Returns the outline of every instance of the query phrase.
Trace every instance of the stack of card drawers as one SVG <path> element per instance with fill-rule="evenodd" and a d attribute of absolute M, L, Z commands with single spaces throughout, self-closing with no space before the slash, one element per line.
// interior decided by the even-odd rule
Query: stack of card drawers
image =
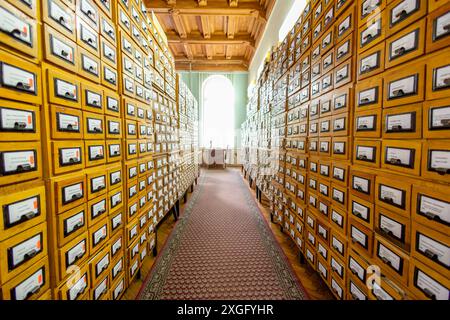
<path fill-rule="evenodd" d="M 450 252 L 448 230 L 450 151 L 449 137 L 450 103 L 449 77 L 450 35 L 448 28 L 450 6 L 447 1 L 402 0 L 383 1 L 313 0 L 307 4 L 296 25 L 272 55 L 268 72 L 274 76 L 274 90 L 280 98 L 271 100 L 273 108 L 280 104 L 282 83 L 287 75 L 287 114 L 285 136 L 283 132 L 282 117 L 275 114 L 272 129 L 286 137 L 286 157 L 280 156 L 280 165 L 285 165 L 283 189 L 277 184 L 283 180 L 278 173 L 272 177 L 273 190 L 272 215 L 294 240 L 310 265 L 318 272 L 337 299 L 448 299 L 450 286 L 448 269 Z M 261 98 L 259 108 L 264 108 L 267 102 Z"/>
<path fill-rule="evenodd" d="M 51 297 L 50 285 L 49 250 L 47 240 L 47 217 L 46 202 L 48 197 L 42 176 L 45 166 L 42 156 L 41 130 L 42 120 L 41 114 L 43 89 L 41 79 L 41 43 L 39 39 L 41 30 L 40 11 L 37 1 L 0 1 L 1 28 L 0 45 L 1 85 L 0 126 L 0 204 L 2 211 L 0 218 L 0 254 L 2 258 L 0 264 L 0 293 L 2 299 L 47 299 Z"/>

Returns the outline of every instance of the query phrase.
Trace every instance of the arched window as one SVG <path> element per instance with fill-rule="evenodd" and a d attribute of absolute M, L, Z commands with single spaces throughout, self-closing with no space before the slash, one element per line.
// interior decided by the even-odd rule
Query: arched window
<path fill-rule="evenodd" d="M 234 89 L 231 81 L 223 75 L 214 75 L 209 77 L 204 81 L 202 93 L 203 93 L 203 122 L 202 145 L 207 148 L 234 148 L 234 101 L 235 103 Z"/>

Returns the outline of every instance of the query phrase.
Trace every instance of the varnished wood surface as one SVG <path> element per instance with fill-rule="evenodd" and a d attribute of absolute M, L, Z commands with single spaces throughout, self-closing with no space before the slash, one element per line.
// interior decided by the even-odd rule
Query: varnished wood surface
<path fill-rule="evenodd" d="M 288 235 L 284 234 L 278 225 L 270 223 L 270 212 L 268 206 L 268 202 L 263 200 L 263 204 L 258 204 L 259 207 L 274 234 L 276 239 L 284 252 L 292 267 L 307 293 L 312 300 L 329 300 L 334 298 L 326 285 L 317 273 L 309 267 L 307 263 L 301 264 L 299 260 L 298 249 Z M 134 280 L 125 293 L 122 299 L 130 300 L 135 299 L 146 277 L 150 271 L 155 261 L 154 257 L 147 257 L 141 268 L 141 278 Z M 172 215 L 169 215 L 161 224 L 158 228 L 158 239 L 157 243 L 158 253 L 161 252 L 166 241 L 176 223 Z M 254 197 L 256 198 L 254 189 L 250 189 Z M 181 211 L 182 213 L 185 205 L 181 204 Z M 247 186 L 249 181 L 244 180 Z M 191 194 L 189 194 L 188 201 L 190 200 Z"/>

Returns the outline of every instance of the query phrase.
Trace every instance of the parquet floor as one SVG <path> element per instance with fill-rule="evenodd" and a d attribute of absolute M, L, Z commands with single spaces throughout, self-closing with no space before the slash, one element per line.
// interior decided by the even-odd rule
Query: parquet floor
<path fill-rule="evenodd" d="M 314 300 L 329 300 L 334 298 L 326 285 L 317 273 L 309 267 L 307 263 L 301 264 L 299 261 L 298 250 L 295 245 L 289 237 L 281 231 L 279 226 L 270 223 L 270 213 L 267 201 L 263 201 L 263 205 L 259 204 L 259 207 L 265 218 L 269 223 L 271 229 L 292 266 L 294 271 L 297 275 L 310 298 Z M 125 293 L 122 299 L 132 300 L 136 297 L 147 275 L 150 271 L 155 261 L 154 257 L 148 257 L 144 262 L 141 268 L 141 278 L 134 280 Z M 175 225 L 174 216 L 169 216 L 158 226 L 158 239 L 157 243 L 158 253 L 162 250 L 163 246 Z M 255 190 L 250 190 L 255 198 Z M 181 204 L 181 213 L 185 205 Z M 190 197 L 189 193 L 188 202 Z M 245 184 L 248 186 L 248 182 Z"/>

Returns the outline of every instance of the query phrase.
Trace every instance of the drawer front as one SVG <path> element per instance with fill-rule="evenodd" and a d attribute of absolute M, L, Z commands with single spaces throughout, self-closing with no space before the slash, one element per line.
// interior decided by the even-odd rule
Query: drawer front
<path fill-rule="evenodd" d="M 104 104 L 105 108 L 104 110 L 105 114 L 116 117 L 120 117 L 121 115 L 120 100 L 119 95 L 115 92 L 107 90 L 104 90 L 104 97 L 105 99 Z"/>
<path fill-rule="evenodd" d="M 100 34 L 106 39 L 114 46 L 116 45 L 117 36 L 116 34 L 116 30 L 115 26 L 108 15 L 102 14 L 100 16 Z"/>
<path fill-rule="evenodd" d="M 57 199 L 57 212 L 58 214 L 62 213 L 67 210 L 71 209 L 80 205 L 86 202 L 87 196 L 86 178 L 84 175 L 80 177 L 66 179 L 54 182 L 55 191 Z"/>
<path fill-rule="evenodd" d="M 39 298 L 50 286 L 50 273 L 48 260 L 46 256 L 37 263 L 14 279 L 6 284 L 2 288 L 3 296 L 2 298 L 6 300 L 34 300 Z"/>
<path fill-rule="evenodd" d="M 426 47 L 427 53 L 446 47 L 450 44 L 450 31 L 448 27 L 448 20 L 450 17 L 450 11 L 449 13 L 450 4 L 447 4 L 430 13 L 427 17 L 427 30 Z"/>
<path fill-rule="evenodd" d="M 356 140 L 355 142 L 353 160 L 355 164 L 357 164 L 370 167 L 374 167 L 378 168 L 380 167 L 381 141 L 365 140 Z"/>
<path fill-rule="evenodd" d="M 50 67 L 47 69 L 48 85 L 48 102 L 52 104 L 56 104 L 70 107 L 75 108 L 81 108 L 81 91 L 80 82 L 77 77 L 72 74 L 67 73 L 61 70 Z"/>
<path fill-rule="evenodd" d="M 53 164 L 53 173 L 56 175 L 73 171 L 81 169 L 85 166 L 84 144 L 79 142 L 59 141 L 52 142 Z"/>
<path fill-rule="evenodd" d="M 367 270 L 371 263 L 366 260 L 366 258 L 360 255 L 358 251 L 351 249 L 348 255 L 347 264 L 349 275 L 351 274 L 353 278 L 355 283 L 358 283 L 362 285 L 366 285 L 367 275 Z"/>
<path fill-rule="evenodd" d="M 81 17 L 87 23 L 98 33 L 99 31 L 99 24 L 100 26 L 99 19 L 100 13 L 96 3 L 92 0 L 81 0 L 76 2 L 76 11 L 77 17 Z"/>
<path fill-rule="evenodd" d="M 26 142 L 16 143 L 10 142 L 12 143 L 0 143 L 0 185 L 10 184 L 12 182 L 19 182 L 33 179 L 42 176 L 41 150 L 40 146 L 40 142 Z"/>
<path fill-rule="evenodd" d="M 358 81 L 378 74 L 384 71 L 385 67 L 385 43 L 381 42 L 370 49 L 365 51 L 358 57 L 357 68 L 357 75 Z"/>
<path fill-rule="evenodd" d="M 110 191 L 108 194 L 109 201 L 108 205 L 110 210 L 116 210 L 122 205 L 123 201 L 123 196 L 121 188 L 116 190 Z"/>
<path fill-rule="evenodd" d="M 50 26 L 57 30 L 63 34 L 72 41 L 76 41 L 75 14 L 75 13 L 60 0 L 44 0 L 42 5 L 43 15 L 43 21 Z"/>
<path fill-rule="evenodd" d="M 109 65 L 102 62 L 101 67 L 101 84 L 113 90 L 117 91 L 118 89 L 118 76 L 117 71 L 109 66 Z"/>
<path fill-rule="evenodd" d="M 333 184 L 331 188 L 331 195 L 333 206 L 333 208 L 338 207 L 339 207 L 345 210 L 347 208 L 348 202 L 347 204 L 348 198 L 348 193 L 347 189 L 342 187 L 342 186 Z"/>
<path fill-rule="evenodd" d="M 416 20 L 426 15 L 427 11 L 427 1 L 423 0 L 411 0 L 407 1 L 397 0 L 389 3 L 387 7 L 387 24 L 386 32 L 388 36 L 397 34 L 400 30 L 406 27 L 417 24 Z"/>
<path fill-rule="evenodd" d="M 101 278 L 103 279 L 99 281 L 99 283 L 94 286 L 93 287 L 90 291 L 89 299 L 92 300 L 109 300 L 109 293 L 108 295 L 110 283 L 109 276 L 108 276 Z"/>
<path fill-rule="evenodd" d="M 359 171 L 353 170 L 352 169 L 350 177 L 350 192 L 354 195 L 366 201 L 374 202 L 375 188 L 375 175 Z"/>
<path fill-rule="evenodd" d="M 58 243 L 58 247 L 64 246 L 67 243 L 77 237 L 86 233 L 87 229 L 87 216 L 88 212 L 85 204 L 79 206 L 65 212 L 57 216 L 57 225 Z"/>
<path fill-rule="evenodd" d="M 424 102 L 423 107 L 423 132 L 424 138 L 450 138 L 450 98 L 438 99 L 440 100 L 428 101 Z"/>
<path fill-rule="evenodd" d="M 374 213 L 374 206 L 372 203 L 357 197 L 352 194 L 349 200 L 349 214 L 352 218 L 373 231 Z"/>
<path fill-rule="evenodd" d="M 337 278 L 339 282 L 345 282 L 346 278 L 346 268 L 345 264 L 337 255 L 333 254 L 331 254 L 330 263 L 330 270 L 333 276 Z"/>
<path fill-rule="evenodd" d="M 82 233 L 81 235 L 75 238 L 69 242 L 59 249 L 59 258 L 60 268 L 59 272 L 60 279 L 64 279 L 70 272 L 71 267 L 81 265 L 87 259 L 89 255 L 88 239 L 86 233 Z"/>
<path fill-rule="evenodd" d="M 405 143 L 407 141 L 397 140 L 384 140 L 382 144 L 382 167 L 391 170 L 403 173 L 419 176 L 420 174 L 421 153 L 422 149 L 422 142 L 419 140 L 409 140 Z"/>
<path fill-rule="evenodd" d="M 381 117 L 382 119 L 381 109 L 372 109 L 368 110 L 362 111 L 355 113 L 354 130 L 354 136 L 362 138 L 381 138 Z"/>
<path fill-rule="evenodd" d="M 407 286 L 408 279 L 409 261 L 409 257 L 405 254 L 399 249 L 385 240 L 381 237 L 377 235 L 375 238 L 374 253 L 374 259 L 385 272 L 393 277 L 403 284 Z"/>
<path fill-rule="evenodd" d="M 365 51 L 379 43 L 383 41 L 385 37 L 385 20 L 384 12 L 382 12 L 377 15 L 368 19 L 366 24 L 361 27 L 358 31 L 358 54 Z"/>
<path fill-rule="evenodd" d="M 347 113 L 343 113 L 338 115 L 334 115 L 332 118 L 332 126 L 333 136 L 347 136 L 351 130 L 349 120 L 349 114 Z"/>
<path fill-rule="evenodd" d="M 47 231 L 46 224 L 42 223 L 8 239 L 4 240 L 0 245 L 1 253 L 4 258 L 0 263 L 1 263 L 2 282 L 6 282 L 27 269 L 42 258 L 47 255 Z"/>
<path fill-rule="evenodd" d="M 375 200 L 376 204 L 401 215 L 408 217 L 410 216 L 411 192 L 411 184 L 408 182 L 406 182 L 395 180 L 378 175 L 376 178 L 375 193 Z"/>
<path fill-rule="evenodd" d="M 1 82 L 0 89 L 0 95 L 1 97 L 20 101 L 24 103 L 41 104 L 41 90 L 40 86 L 41 82 L 40 68 L 33 64 L 5 52 L 0 52 L 0 61 L 1 71 L 0 78 Z"/>
<path fill-rule="evenodd" d="M 450 54 L 450 50 L 448 49 L 436 55 L 430 57 L 426 64 L 427 72 L 427 76 L 426 80 L 429 85 L 426 88 L 426 96 L 427 100 L 442 98 L 449 98 L 450 89 L 450 65 L 446 59 Z"/>
<path fill-rule="evenodd" d="M 386 68 L 389 68 L 413 59 L 424 54 L 425 50 L 425 33 L 426 19 L 424 18 L 410 26 L 390 37 L 386 42 Z"/>
<path fill-rule="evenodd" d="M 70 140 L 74 139 L 78 140 L 83 139 L 83 122 L 82 113 L 80 110 L 54 105 L 50 105 L 51 119 L 51 133 L 52 139 L 59 140 Z"/>
<path fill-rule="evenodd" d="M 351 148 L 348 137 L 336 137 L 332 138 L 332 158 L 344 160 L 349 159 L 349 155 L 351 154 L 350 148 Z"/>
<path fill-rule="evenodd" d="M 42 222 L 46 219 L 46 201 L 45 188 L 40 186 L 8 194 L 3 194 L 0 200 L 0 207 L 3 213 L 0 217 L 0 240 L 3 240 L 21 232 L 33 226 Z"/>
<path fill-rule="evenodd" d="M 409 251 L 410 240 L 411 232 L 411 226 L 410 219 L 391 212 L 391 211 L 380 206 L 376 206 L 375 226 L 375 230 L 384 237 L 393 243 L 402 248 Z"/>
<path fill-rule="evenodd" d="M 97 222 L 97 224 L 90 228 L 89 231 L 89 250 L 91 255 L 98 251 L 109 238 L 109 226 L 107 217 L 106 217 L 101 221 Z"/>
<path fill-rule="evenodd" d="M 378 0 L 374 1 L 366 0 L 359 0 L 357 5 L 358 21 L 359 27 L 360 27 L 366 24 L 368 20 L 372 18 L 377 14 L 383 10 L 385 9 L 387 0 Z"/>
<path fill-rule="evenodd" d="M 323 75 L 328 72 L 334 68 L 334 61 L 335 57 L 334 55 L 334 51 L 331 51 L 323 55 L 323 57 L 321 61 L 322 75 Z M 311 72 L 314 72 L 314 67 L 313 65 L 313 71 Z M 324 87 L 325 85 L 321 86 Z M 331 83 L 333 82 L 331 81 L 330 81 Z"/>
<path fill-rule="evenodd" d="M 450 283 L 449 279 L 442 275 L 438 273 L 424 264 L 413 258 L 411 262 L 410 273 L 410 283 L 409 287 L 412 292 L 418 297 L 422 299 L 433 300 L 442 300 L 446 301 L 449 299 L 450 291 Z"/>
<path fill-rule="evenodd" d="M 335 46 L 335 51 L 334 49 L 335 57 L 335 66 L 338 66 L 347 59 L 351 57 L 353 55 L 354 45 L 355 47 L 354 40 L 354 32 L 344 38 L 338 43 Z"/>
<path fill-rule="evenodd" d="M 343 259 L 346 257 L 347 253 L 347 241 L 345 237 L 336 231 L 336 230 L 332 229 L 331 231 L 330 244 L 330 248 L 334 254 L 335 253 L 338 256 Z"/>
<path fill-rule="evenodd" d="M 46 60 L 55 64 L 72 72 L 76 73 L 78 70 L 78 51 L 77 46 L 75 42 L 65 37 L 65 36 L 49 26 L 45 25 L 44 26 L 45 58 Z"/>
<path fill-rule="evenodd" d="M 136 159 L 137 157 L 137 153 L 138 145 L 137 140 L 127 140 L 126 143 L 126 158 L 127 160 Z"/>
<path fill-rule="evenodd" d="M 333 161 L 332 170 L 332 174 L 333 182 L 335 182 L 344 186 L 347 186 L 347 184 L 349 172 L 348 164 L 341 162 Z"/>
<path fill-rule="evenodd" d="M 348 281 L 347 294 L 347 299 L 350 300 L 364 300 L 362 301 L 368 300 L 368 295 L 367 291 L 364 286 L 360 286 L 359 284 L 355 283 L 354 277 L 350 276 Z"/>
<path fill-rule="evenodd" d="M 105 217 L 106 217 L 108 209 L 107 204 L 107 195 L 103 195 L 91 200 L 87 203 L 88 221 L 88 227 L 91 227 L 96 223 Z"/>
<path fill-rule="evenodd" d="M 81 268 L 80 272 L 70 277 L 59 289 L 59 298 L 62 300 L 80 300 L 84 298 L 88 292 L 90 286 L 89 275 L 89 271 L 87 265 Z"/>
<path fill-rule="evenodd" d="M 115 47 L 103 37 L 100 37 L 100 56 L 101 60 L 108 64 L 113 68 L 117 68 L 117 52 Z"/>
<path fill-rule="evenodd" d="M 316 270 L 317 262 L 317 256 L 315 248 L 314 248 L 307 244 L 305 248 L 305 256 L 307 261 L 314 270 Z"/>
<path fill-rule="evenodd" d="M 121 141 L 119 140 L 107 140 L 106 143 L 107 159 L 107 163 L 111 163 L 119 161 L 122 159 L 121 145 Z"/>
<path fill-rule="evenodd" d="M 384 79 L 384 107 L 390 107 L 399 105 L 419 102 L 423 101 L 425 93 L 424 90 L 424 83 L 425 79 L 424 74 L 424 63 L 419 61 L 420 62 L 412 62 L 400 67 L 393 69 L 388 73 L 385 74 Z"/>
<path fill-rule="evenodd" d="M 107 116 L 105 117 L 106 127 L 106 139 L 118 139 L 122 138 L 121 122 L 119 118 Z"/>
<path fill-rule="evenodd" d="M 364 252 L 368 257 L 372 257 L 373 247 L 373 231 L 367 228 L 355 220 L 351 218 L 349 220 L 349 228 L 348 235 L 353 247 L 357 248 Z"/>
<path fill-rule="evenodd" d="M 438 190 L 424 186 L 413 186 L 412 203 L 412 216 L 414 220 L 426 226 L 445 234 L 449 234 L 450 228 L 450 216 L 449 212 L 450 206 L 450 188 L 441 184 Z"/>
<path fill-rule="evenodd" d="M 333 115 L 335 115 L 339 113 L 346 113 L 350 112 L 353 108 L 353 99 L 352 101 L 353 90 L 352 85 L 348 85 L 336 90 L 334 90 L 332 104 L 332 111 Z"/>
<path fill-rule="evenodd" d="M 360 82 L 356 85 L 355 94 L 355 99 L 356 111 L 372 109 L 382 109 L 383 103 L 383 80 L 380 76 L 380 78 L 368 79 Z"/>
<path fill-rule="evenodd" d="M 10 140 L 13 141 L 40 140 L 40 130 L 41 124 L 40 115 L 40 111 L 38 107 L 31 105 L 22 103 L 18 103 L 6 100 L 0 100 L 0 133 L 2 137 L 2 141 L 6 141 Z"/>
<path fill-rule="evenodd" d="M 100 49 L 99 40 L 99 35 L 96 30 L 92 28 L 90 22 L 89 24 L 82 19 L 77 15 L 77 44 L 92 53 L 94 56 L 99 57 L 99 47 Z"/>
<path fill-rule="evenodd" d="M 420 139 L 422 136 L 422 125 L 421 121 L 422 117 L 422 103 L 390 108 L 383 110 L 383 138 L 396 139 Z"/>
<path fill-rule="evenodd" d="M 122 297 L 125 290 L 126 285 L 125 283 L 125 279 L 124 275 L 120 275 L 118 279 L 111 287 L 111 299 L 114 300 L 118 300 Z"/>
<path fill-rule="evenodd" d="M 344 285 L 338 280 L 337 281 L 338 277 L 333 274 L 332 273 L 330 280 L 330 284 L 331 290 L 336 299 L 340 300 L 344 300 L 346 297 L 346 289 Z"/>
<path fill-rule="evenodd" d="M 34 58 L 38 57 L 39 44 L 38 39 L 38 29 L 36 21 L 32 19 L 12 5 L 3 0 L 0 3 L 0 19 L 5 22 L 0 28 L 1 32 L 0 37 L 0 43 L 5 44 Z"/>
<path fill-rule="evenodd" d="M 111 262 L 111 260 L 109 252 L 109 247 L 105 246 L 97 255 L 90 260 L 89 265 L 90 269 L 91 281 L 92 283 L 96 283 L 98 281 L 105 275 L 109 273 Z"/>
<path fill-rule="evenodd" d="M 349 34 L 355 29 L 355 6 L 356 5 L 352 4 L 349 9 L 342 13 L 342 15 L 336 20 L 335 25 L 335 33 L 336 41 L 339 42 Z"/>
<path fill-rule="evenodd" d="M 83 112 L 83 123 L 84 133 L 83 135 L 85 140 L 105 139 L 105 124 L 103 115 L 89 112 Z"/>
<path fill-rule="evenodd" d="M 108 186 L 109 190 L 112 190 L 118 188 L 122 186 L 122 171 L 121 166 L 115 166 L 110 168 L 109 168 L 107 172 L 107 178 Z"/>
<path fill-rule="evenodd" d="M 79 46 L 78 48 L 79 54 L 79 66 L 78 73 L 84 77 L 96 83 L 100 83 L 101 63 L 97 56 L 91 52 Z"/>
<path fill-rule="evenodd" d="M 107 163 L 106 162 L 106 158 L 105 145 L 104 140 L 93 140 L 91 141 L 85 141 L 85 149 L 86 167 L 90 167 L 99 165 Z"/>
<path fill-rule="evenodd" d="M 122 229 L 124 221 L 124 215 L 121 209 L 115 213 L 109 216 L 110 224 L 111 235 L 113 235 Z"/>
<path fill-rule="evenodd" d="M 448 182 L 450 173 L 450 142 L 435 140 L 431 140 L 424 144 L 423 156 L 422 163 L 422 177 L 429 179 L 442 181 L 443 182 Z"/>
<path fill-rule="evenodd" d="M 346 234 L 347 228 L 347 214 L 346 209 L 343 209 L 338 207 L 332 206 L 331 212 L 330 215 L 331 224 L 332 228 L 341 233 L 342 234 Z"/>

